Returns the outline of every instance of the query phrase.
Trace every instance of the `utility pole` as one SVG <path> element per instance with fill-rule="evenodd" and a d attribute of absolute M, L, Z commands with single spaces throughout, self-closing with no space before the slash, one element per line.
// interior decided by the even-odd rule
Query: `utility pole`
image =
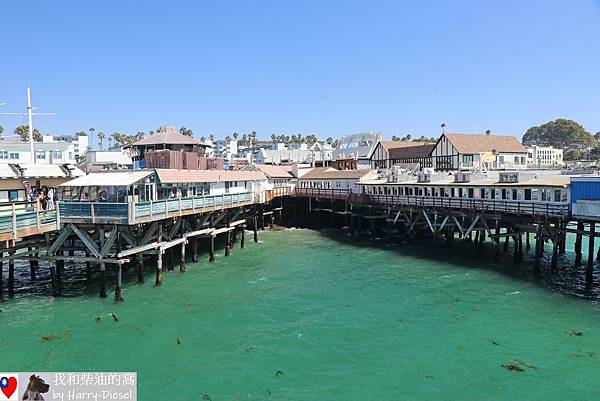
<path fill-rule="evenodd" d="M 32 107 L 31 100 L 31 88 L 27 86 L 27 113 L 0 113 L 0 114 L 5 115 L 27 115 L 28 119 L 28 139 L 30 146 L 31 162 L 35 164 L 36 160 L 34 149 L 33 126 L 33 116 L 53 115 L 56 113 L 33 113 L 34 108 Z"/>

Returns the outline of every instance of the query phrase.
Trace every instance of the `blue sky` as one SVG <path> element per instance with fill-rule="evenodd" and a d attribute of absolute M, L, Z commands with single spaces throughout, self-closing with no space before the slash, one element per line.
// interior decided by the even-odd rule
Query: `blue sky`
<path fill-rule="evenodd" d="M 393 135 L 438 136 L 443 121 L 451 132 L 492 132 L 521 136 L 528 127 L 559 117 L 576 119 L 591 132 L 600 131 L 600 1 L 315 1 L 215 1 L 5 1 L 0 2 L 0 102 L 9 102 L 0 111 L 21 111 L 24 107 L 26 86 L 32 85 L 34 105 L 41 111 L 56 112 L 55 116 L 37 118 L 33 124 L 44 133 L 70 133 L 94 127 L 107 133 L 149 131 L 163 124 L 192 127 L 196 136 L 213 134 L 218 137 L 255 130 L 262 139 L 274 134 L 314 133 L 323 138 L 368 130 L 379 131 L 387 138 Z M 20 117 L 0 116 L 0 122 L 8 131 L 27 120 Z"/>

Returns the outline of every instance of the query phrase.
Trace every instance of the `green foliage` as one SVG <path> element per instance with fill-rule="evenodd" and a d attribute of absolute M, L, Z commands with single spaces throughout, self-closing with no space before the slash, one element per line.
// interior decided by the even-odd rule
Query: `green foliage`
<path fill-rule="evenodd" d="M 576 160 L 581 159 L 582 155 L 582 153 L 579 149 L 575 148 L 570 148 L 572 149 L 567 150 L 564 155 L 564 160 Z"/>
<path fill-rule="evenodd" d="M 0 133 L 1 135 L 4 131 L 4 128 L 0 125 Z"/>
<path fill-rule="evenodd" d="M 21 139 L 21 140 L 26 142 L 29 141 L 29 126 L 27 125 L 21 125 L 14 129 L 14 134 L 19 135 Z M 35 127 L 33 130 L 33 138 L 34 142 L 41 142 L 42 140 L 42 134 Z"/>
<path fill-rule="evenodd" d="M 184 126 L 182 126 L 179 131 L 180 134 L 190 137 L 193 137 L 193 133 L 192 129 L 188 128 Z"/>
<path fill-rule="evenodd" d="M 524 135 L 522 142 L 526 145 L 532 145 L 553 146 L 559 148 L 571 148 L 584 149 L 594 145 L 597 142 L 591 134 L 585 130 L 583 126 L 573 120 L 561 119 L 556 119 L 539 126 L 535 126 L 528 129 Z"/>
<path fill-rule="evenodd" d="M 83 131 L 79 131 L 78 133 L 77 131 L 75 135 L 78 136 L 87 136 L 87 133 Z"/>
<path fill-rule="evenodd" d="M 98 134 L 98 136 L 100 143 L 100 150 L 104 149 L 103 148 L 103 141 L 105 138 L 106 137 L 104 132 L 100 131 Z"/>
<path fill-rule="evenodd" d="M 112 139 L 117 146 L 122 146 L 129 145 L 139 140 L 144 138 L 144 132 L 139 131 L 141 132 L 135 133 L 137 134 L 131 135 L 123 134 L 118 132 L 114 132 L 109 139 L 110 140 Z"/>

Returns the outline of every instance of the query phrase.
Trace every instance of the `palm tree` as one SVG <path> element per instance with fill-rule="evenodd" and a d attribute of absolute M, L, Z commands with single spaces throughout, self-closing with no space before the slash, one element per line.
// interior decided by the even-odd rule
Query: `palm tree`
<path fill-rule="evenodd" d="M 205 136 L 201 136 L 200 139 L 203 143 L 206 139 Z"/>
<path fill-rule="evenodd" d="M 441 124 L 442 132 L 443 133 L 445 133 L 445 130 L 446 124 L 444 123 Z"/>
<path fill-rule="evenodd" d="M 100 150 L 104 149 L 103 148 L 103 141 L 105 138 L 105 133 L 101 131 L 98 133 L 98 137 L 100 142 Z"/>
<path fill-rule="evenodd" d="M 489 129 L 485 131 L 485 134 L 489 136 L 491 133 L 491 129 L 490 131 Z"/>
<path fill-rule="evenodd" d="M 89 148 L 92 149 L 93 147 L 93 143 L 94 133 L 96 129 L 92 127 L 93 128 L 89 128 L 90 136 L 89 134 L 90 140 Z"/>
<path fill-rule="evenodd" d="M 251 135 L 253 142 L 254 145 L 256 145 L 256 141 L 257 135 L 256 131 L 252 131 Z"/>
<path fill-rule="evenodd" d="M 273 143 L 276 143 L 278 138 L 277 137 L 275 134 L 272 134 L 271 137 Z"/>
<path fill-rule="evenodd" d="M 210 140 L 213 141 L 214 141 L 214 135 L 212 134 L 210 134 L 209 137 Z"/>
<path fill-rule="evenodd" d="M 237 140 L 237 139 L 239 135 L 237 132 L 234 132 L 233 134 L 233 138 Z"/>

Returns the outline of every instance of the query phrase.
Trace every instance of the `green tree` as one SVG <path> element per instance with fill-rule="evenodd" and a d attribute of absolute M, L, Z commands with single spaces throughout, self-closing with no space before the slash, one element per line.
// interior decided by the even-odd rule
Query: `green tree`
<path fill-rule="evenodd" d="M 28 142 L 29 140 L 29 126 L 27 125 L 22 125 L 17 127 L 13 130 L 14 134 L 19 135 L 22 141 Z M 34 142 L 41 142 L 42 140 L 42 134 L 35 127 L 33 130 L 33 138 Z"/>
<path fill-rule="evenodd" d="M 84 131 L 79 131 L 78 133 L 77 131 L 75 135 L 78 136 L 87 136 L 87 133 Z"/>
<path fill-rule="evenodd" d="M 226 141 L 231 141 L 231 138 L 228 134 L 225 138 Z"/>
<path fill-rule="evenodd" d="M 4 128 L 0 125 L 0 133 L 1 135 L 4 131 Z"/>
<path fill-rule="evenodd" d="M 272 134 L 271 137 L 272 142 L 275 143 L 277 142 L 277 136 L 274 134 Z"/>
<path fill-rule="evenodd" d="M 192 129 L 188 128 L 184 126 L 182 126 L 179 131 L 180 134 L 190 137 L 193 137 L 193 133 Z"/>
<path fill-rule="evenodd" d="M 207 139 L 206 138 L 205 136 L 201 136 L 200 140 L 203 142 Z"/>
<path fill-rule="evenodd" d="M 581 159 L 582 155 L 582 153 L 579 149 L 575 148 L 571 148 L 565 152 L 564 157 L 565 160 L 577 160 Z"/>
<path fill-rule="evenodd" d="M 328 137 L 326 140 L 327 145 L 328 144 L 332 144 L 334 140 L 333 139 L 332 137 Z"/>
<path fill-rule="evenodd" d="M 214 141 L 214 134 L 211 133 L 209 136 L 209 139 L 212 141 Z"/>
<path fill-rule="evenodd" d="M 105 138 L 106 137 L 104 132 L 100 131 L 98 134 L 98 138 L 100 143 L 100 150 L 104 149 L 103 148 L 103 141 Z"/>
<path fill-rule="evenodd" d="M 232 136 L 236 141 L 239 135 L 237 132 L 234 132 Z"/>
<path fill-rule="evenodd" d="M 595 139 L 589 132 L 585 130 L 583 126 L 575 121 L 561 118 L 546 123 L 540 126 L 535 126 L 528 129 L 524 135 L 522 142 L 526 145 L 534 145 L 553 146 L 559 148 L 571 148 L 584 149 L 594 145 Z"/>

